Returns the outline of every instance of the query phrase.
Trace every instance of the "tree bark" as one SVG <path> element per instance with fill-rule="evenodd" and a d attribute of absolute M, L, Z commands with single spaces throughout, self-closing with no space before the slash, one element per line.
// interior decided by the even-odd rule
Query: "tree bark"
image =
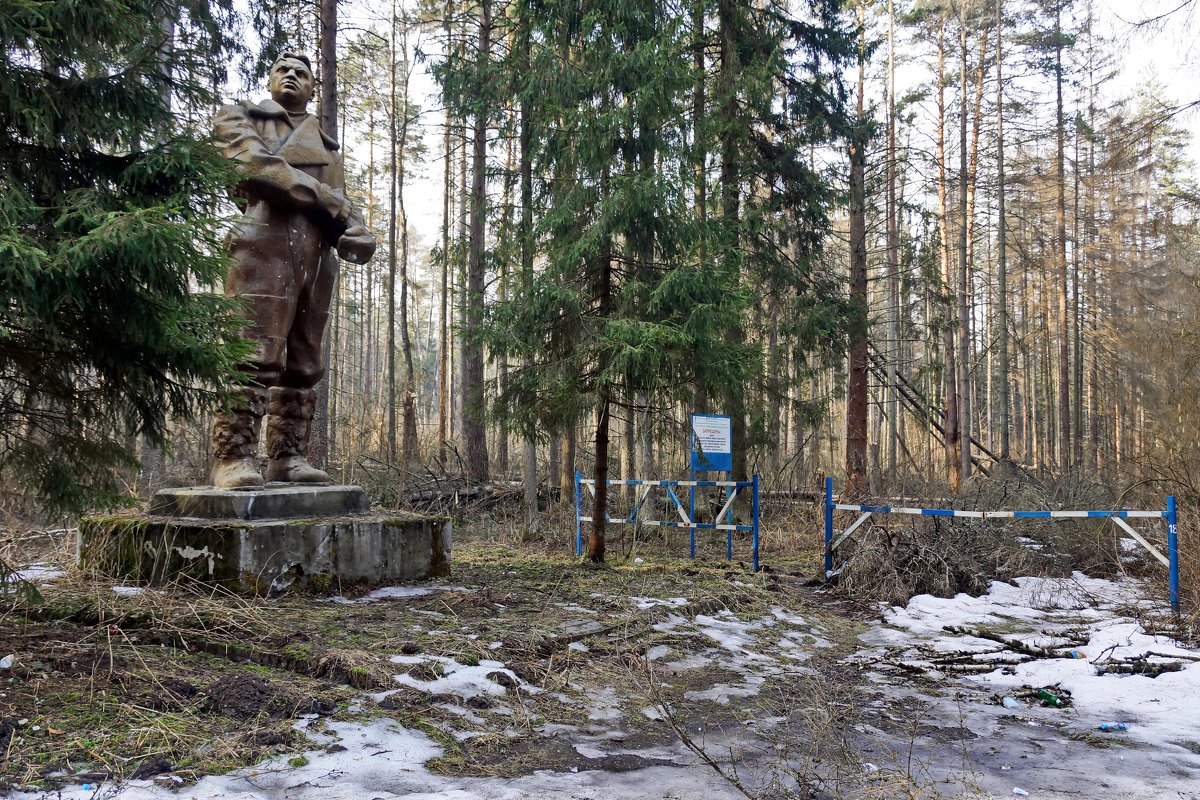
<path fill-rule="evenodd" d="M 1007 240 L 1004 117 L 1003 42 L 1002 0 L 996 0 L 996 75 L 997 155 L 997 199 L 998 207 L 997 230 L 997 293 L 999 334 L 996 340 L 998 351 L 999 417 L 998 424 L 1000 436 L 999 455 L 1003 462 L 1011 459 L 1010 442 L 1009 339 L 1007 265 Z"/>
<path fill-rule="evenodd" d="M 867 122 L 864 116 L 865 47 L 864 8 L 859 6 L 860 37 L 855 125 L 851 135 L 850 154 L 849 218 L 850 254 L 850 297 L 852 320 L 851 324 L 846 412 L 845 491 L 847 497 L 858 497 L 868 493 L 867 456 L 868 432 L 868 330 L 867 259 L 865 213 L 865 167 L 867 139 Z"/>
<path fill-rule="evenodd" d="M 1070 367 L 1069 361 L 1070 347 L 1068 313 L 1068 292 L 1066 244 L 1065 153 L 1065 125 L 1063 101 L 1063 70 L 1061 28 L 1061 10 L 1056 15 L 1055 29 L 1056 45 L 1055 79 L 1056 97 L 1056 251 L 1058 310 L 1057 331 L 1059 341 L 1058 356 L 1058 384 L 1059 388 L 1058 407 L 1058 446 L 1059 466 L 1065 473 L 1071 469 Z"/>
<path fill-rule="evenodd" d="M 320 67 L 321 77 L 318 120 L 323 133 L 336 140 L 338 131 L 337 59 L 336 52 L 337 30 L 337 0 L 321 0 L 319 10 L 320 32 L 319 37 Z M 311 464 L 322 469 L 327 463 L 330 432 L 329 405 L 329 380 L 327 375 L 315 387 L 317 391 L 316 407 L 311 427 L 307 456 Z M 330 337 L 325 336 L 321 344 L 324 364 L 328 364 L 332 353 Z"/>
<path fill-rule="evenodd" d="M 396 285 L 398 266 L 398 252 L 397 239 L 400 222 L 398 218 L 398 186 L 400 178 L 398 105 L 396 8 L 393 0 L 389 56 L 389 156 L 390 162 L 388 243 L 389 241 L 387 294 L 388 298 L 386 344 L 386 445 L 385 460 L 388 465 L 395 465 L 397 458 L 397 435 L 396 416 L 397 390 L 395 357 L 396 353 Z"/>
<path fill-rule="evenodd" d="M 721 132 L 720 175 L 722 217 L 728 237 L 740 237 L 740 196 L 738 154 L 736 137 L 738 110 L 737 84 L 740 67 L 735 28 L 735 20 L 738 8 L 734 0 L 719 0 L 717 5 L 721 39 L 720 80 Z M 747 471 L 745 385 L 728 386 L 725 393 L 726 412 L 731 418 L 733 480 L 745 480 Z M 723 268 L 730 273 L 730 280 L 734 280 L 733 273 L 739 269 L 733 257 L 735 245 L 729 240 Z M 745 339 L 745 333 L 740 325 L 733 325 L 726 334 L 727 341 L 740 345 Z M 740 283 L 740 275 L 735 279 Z"/>
<path fill-rule="evenodd" d="M 971 391 L 969 365 L 971 346 L 970 292 L 968 253 L 968 208 L 967 204 L 968 184 L 967 151 L 967 67 L 968 55 L 965 17 L 960 9 L 960 129 L 959 224 L 958 329 L 959 354 L 958 358 L 960 463 L 960 482 L 967 480 L 971 474 Z"/>
<path fill-rule="evenodd" d="M 888 73 L 886 186 L 887 306 L 887 344 L 885 349 L 887 361 L 886 413 L 887 421 L 887 445 L 886 478 L 889 487 L 894 485 L 897 470 L 899 429 L 899 409 L 897 389 L 897 365 L 899 358 L 900 283 L 899 278 L 899 232 L 897 196 L 895 97 L 895 13 L 893 0 L 888 0 Z"/>
<path fill-rule="evenodd" d="M 474 118 L 470 217 L 469 224 L 470 232 L 463 341 L 463 402 L 462 425 L 467 478 L 474 483 L 482 483 L 488 480 L 489 467 L 485 425 L 484 370 L 483 346 L 479 335 L 483 321 L 485 269 L 484 253 L 485 185 L 487 134 L 487 112 L 480 108 Z M 485 81 L 485 70 L 490 57 L 491 15 L 491 0 L 482 0 L 480 7 L 480 21 L 478 51 L 477 55 L 481 81 Z"/>
<path fill-rule="evenodd" d="M 943 336 L 943 377 L 945 429 L 944 438 L 946 475 L 952 492 L 958 493 L 961 482 L 960 461 L 961 442 L 960 437 L 958 399 L 958 377 L 956 365 L 954 329 L 950 322 L 953 317 L 952 297 L 954 282 L 951 272 L 950 255 L 945 144 L 945 49 L 944 34 L 945 22 L 943 18 L 938 22 L 937 41 L 937 109 L 937 152 L 939 215 L 939 229 L 941 241 L 941 260 L 944 297 L 943 314 L 946 324 Z"/>
<path fill-rule="evenodd" d="M 531 110 L 528 96 L 523 92 L 519 102 L 519 159 L 521 208 L 520 237 L 521 280 L 526 296 L 531 295 L 533 279 L 533 249 L 532 129 Z M 533 523 L 538 513 L 538 491 L 536 443 L 533 430 L 526 430 L 524 435 L 522 476 L 527 517 Z M 530 26 L 528 0 L 522 0 L 518 6 L 521 16 L 521 60 L 525 73 L 529 70 L 530 47 Z M 524 365 L 526 369 L 530 368 L 530 361 L 526 359 Z"/>
<path fill-rule="evenodd" d="M 401 450 L 403 467 L 402 478 L 407 475 L 407 469 L 420 462 L 416 412 L 416 379 L 410 330 L 410 309 L 408 269 L 409 257 L 409 237 L 407 223 L 407 214 L 404 197 L 407 155 L 406 149 L 410 118 L 410 79 L 412 67 L 407 52 L 407 18 L 401 17 L 398 21 L 394 12 L 393 25 L 400 24 L 399 38 L 404 67 L 402 95 L 402 109 L 399 128 L 396 195 L 400 238 L 399 272 L 400 286 L 400 330 L 405 369 Z"/>
<path fill-rule="evenodd" d="M 443 213 L 440 294 L 440 307 L 438 357 L 438 427 L 437 460 L 444 470 L 447 466 L 447 446 L 450 400 L 448 383 L 449 377 L 449 354 L 450 346 L 449 333 L 451 248 L 452 146 L 451 132 L 452 120 L 450 105 L 446 103 L 443 138 Z M 451 0 L 447 0 L 443 12 L 443 30 L 448 50 L 452 48 L 450 37 Z"/>

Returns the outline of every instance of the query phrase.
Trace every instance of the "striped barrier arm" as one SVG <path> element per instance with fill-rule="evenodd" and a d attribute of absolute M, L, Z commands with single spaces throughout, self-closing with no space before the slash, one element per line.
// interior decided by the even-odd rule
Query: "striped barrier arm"
<path fill-rule="evenodd" d="M 833 501 L 832 478 L 826 478 L 824 498 L 825 524 L 825 569 L 826 581 L 833 577 L 833 552 L 875 513 L 939 517 L 945 518 L 996 519 L 1110 519 L 1168 569 L 1170 574 L 1170 600 L 1173 611 L 1179 612 L 1179 574 L 1176 498 L 1169 495 L 1166 510 L 1093 510 L 981 511 L 837 503 Z M 1163 553 L 1127 523 L 1125 519 L 1165 519 L 1167 523 L 1167 555 Z M 855 512 L 861 515 L 835 539 L 833 521 L 833 511 Z"/>
<path fill-rule="evenodd" d="M 834 510 L 868 513 L 886 513 L 928 516 L 986 519 L 1011 518 L 1166 518 L 1167 511 L 1120 510 L 1110 511 L 981 511 L 917 508 L 834 503 L 832 506 Z"/>

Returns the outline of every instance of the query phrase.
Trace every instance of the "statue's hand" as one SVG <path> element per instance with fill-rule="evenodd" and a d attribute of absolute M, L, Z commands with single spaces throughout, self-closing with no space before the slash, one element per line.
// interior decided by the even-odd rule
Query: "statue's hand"
<path fill-rule="evenodd" d="M 376 250 L 376 241 L 372 234 L 363 225 L 354 225 L 346 230 L 344 234 L 338 239 L 337 250 L 339 257 L 350 262 L 361 264 L 370 260 Z"/>
<path fill-rule="evenodd" d="M 335 225 L 346 226 L 354 209 L 342 190 L 333 188 L 322 183 L 319 187 L 319 201 Z"/>

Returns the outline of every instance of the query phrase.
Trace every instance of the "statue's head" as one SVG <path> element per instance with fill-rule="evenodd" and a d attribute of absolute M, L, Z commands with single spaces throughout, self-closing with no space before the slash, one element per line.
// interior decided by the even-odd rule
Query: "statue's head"
<path fill-rule="evenodd" d="M 269 78 L 269 88 L 272 98 L 287 110 L 297 112 L 305 110 L 314 93 L 315 81 L 310 60 L 306 55 L 285 52 L 278 57 L 271 68 Z"/>

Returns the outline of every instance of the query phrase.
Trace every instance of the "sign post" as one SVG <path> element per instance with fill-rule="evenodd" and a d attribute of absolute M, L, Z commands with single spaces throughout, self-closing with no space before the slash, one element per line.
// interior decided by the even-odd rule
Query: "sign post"
<path fill-rule="evenodd" d="M 695 482 L 697 473 L 708 471 L 724 472 L 727 480 L 732 480 L 732 430 L 730 416 L 693 414 L 691 418 L 689 475 L 692 484 L 689 488 L 689 512 L 691 519 L 695 521 Z M 690 530 L 690 558 L 696 558 L 696 527 Z M 732 541 L 732 530 L 727 535 L 727 550 L 731 559 Z M 721 519 L 716 519 L 714 524 L 721 524 Z"/>

